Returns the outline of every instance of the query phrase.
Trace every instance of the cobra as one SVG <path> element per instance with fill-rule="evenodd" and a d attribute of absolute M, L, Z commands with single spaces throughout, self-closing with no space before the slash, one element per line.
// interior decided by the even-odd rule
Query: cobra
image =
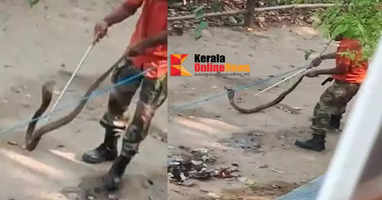
<path fill-rule="evenodd" d="M 113 71 L 117 69 L 120 63 L 125 59 L 129 62 L 131 61 L 125 57 L 122 57 L 105 72 L 91 85 L 77 106 L 68 114 L 55 121 L 53 121 L 35 130 L 37 124 L 40 118 L 45 112 L 51 103 L 53 90 L 55 83 L 54 81 L 49 81 L 45 83 L 42 87 L 42 102 L 40 106 L 33 115 L 32 120 L 28 125 L 25 137 L 25 148 L 29 151 L 33 151 L 37 146 L 41 140 L 42 136 L 67 124 L 77 117 L 80 112 L 82 111 L 89 99 L 89 97 L 99 86 Z M 167 98 L 167 88 L 165 88 L 166 92 L 164 93 L 165 95 L 156 106 L 159 107 L 164 103 Z M 151 69 L 145 70 L 147 71 L 152 70 Z"/>

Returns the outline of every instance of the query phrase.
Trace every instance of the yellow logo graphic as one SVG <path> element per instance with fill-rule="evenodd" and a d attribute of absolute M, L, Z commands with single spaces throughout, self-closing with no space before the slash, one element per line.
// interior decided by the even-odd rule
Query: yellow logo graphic
<path fill-rule="evenodd" d="M 170 60 L 171 65 L 170 68 L 170 75 L 173 76 L 192 76 L 192 74 L 185 69 L 182 65 L 183 61 L 184 62 L 188 55 L 186 54 L 172 54 Z"/>

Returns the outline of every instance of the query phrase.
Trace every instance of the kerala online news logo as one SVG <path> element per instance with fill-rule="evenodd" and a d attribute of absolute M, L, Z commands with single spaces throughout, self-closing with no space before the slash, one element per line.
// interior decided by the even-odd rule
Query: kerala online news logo
<path fill-rule="evenodd" d="M 172 54 L 170 60 L 171 58 L 170 63 L 171 63 L 170 74 L 172 76 L 192 76 L 192 74 L 185 69 L 182 65 L 183 61 L 184 62 L 188 55 L 186 54 Z"/>
<path fill-rule="evenodd" d="M 218 74 L 233 75 L 241 75 L 245 74 L 249 75 L 250 69 L 250 65 L 241 65 L 231 64 L 226 62 L 226 57 L 220 54 L 210 55 L 194 54 L 194 75 L 214 75 Z M 188 54 L 171 54 L 170 61 L 170 76 L 192 76 L 193 74 L 191 73 L 182 65 L 188 56 Z"/>

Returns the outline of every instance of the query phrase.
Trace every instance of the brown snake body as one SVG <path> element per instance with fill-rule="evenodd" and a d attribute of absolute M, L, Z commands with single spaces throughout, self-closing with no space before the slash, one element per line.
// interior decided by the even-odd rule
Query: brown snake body
<path fill-rule="evenodd" d="M 69 123 L 81 112 L 88 101 L 89 97 L 93 91 L 97 89 L 99 86 L 119 64 L 123 59 L 125 57 L 121 57 L 118 61 L 99 77 L 89 88 L 78 105 L 70 113 L 63 117 L 47 124 L 43 126 L 36 130 L 35 129 L 41 115 L 43 115 L 49 106 L 52 99 L 52 93 L 54 82 L 50 81 L 45 83 L 42 88 L 42 102 L 40 106 L 33 116 L 32 121 L 28 125 L 25 137 L 25 148 L 29 151 L 33 151 L 36 147 L 41 139 L 41 137 L 47 133 L 59 128 Z"/>
<path fill-rule="evenodd" d="M 240 113 L 249 114 L 256 113 L 273 106 L 279 103 L 297 87 L 301 82 L 305 76 L 305 74 L 304 74 L 289 88 L 285 91 L 280 94 L 280 95 L 270 102 L 262 105 L 257 106 L 253 108 L 243 108 L 237 105 L 234 100 L 235 92 L 235 91 L 236 90 L 225 87 L 227 91 L 227 96 L 231 106 L 236 110 L 240 112 Z M 321 52 L 318 58 L 320 58 L 323 54 L 329 47 L 332 42 L 332 40 L 330 40 L 327 44 L 326 46 Z M 313 60 L 311 64 L 310 62 L 310 66 L 305 69 L 308 70 L 315 66 L 313 64 Z"/>
<path fill-rule="evenodd" d="M 279 103 L 289 94 L 296 88 L 303 79 L 304 77 L 304 75 L 302 75 L 292 86 L 283 92 L 276 98 L 270 102 L 257 106 L 253 108 L 243 108 L 237 105 L 234 100 L 235 94 L 235 90 L 228 88 L 224 87 L 227 91 L 227 96 L 230 103 L 233 108 L 241 113 L 248 114 L 256 113 L 273 106 Z"/>

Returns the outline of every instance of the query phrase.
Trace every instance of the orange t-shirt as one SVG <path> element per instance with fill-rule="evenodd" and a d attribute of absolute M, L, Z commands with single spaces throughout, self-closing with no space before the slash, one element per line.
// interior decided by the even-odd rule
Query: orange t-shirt
<path fill-rule="evenodd" d="M 162 32 L 167 30 L 168 0 L 126 0 L 124 5 L 130 7 L 137 9 L 143 5 L 142 11 L 136 26 L 135 32 L 133 34 L 130 41 L 130 45 L 133 45 L 137 43 L 150 37 L 156 36 Z M 146 49 L 144 53 L 133 58 L 133 62 L 135 66 L 141 69 L 145 70 L 149 68 L 154 67 L 154 69 L 150 70 L 145 76 L 152 79 L 156 79 L 166 74 L 168 70 L 167 61 L 167 44 L 161 44 L 154 47 Z"/>
<path fill-rule="evenodd" d="M 347 73 L 339 75 L 333 75 L 333 79 L 343 81 L 350 83 L 354 83 L 361 84 L 365 78 L 368 66 L 368 62 L 362 60 L 362 47 L 360 41 L 352 39 L 348 39 L 344 38 L 346 39 L 341 40 L 339 45 L 337 49 L 336 63 L 336 67 L 347 71 Z M 350 52 L 356 56 L 354 60 L 345 55 L 341 55 L 342 52 Z"/>

